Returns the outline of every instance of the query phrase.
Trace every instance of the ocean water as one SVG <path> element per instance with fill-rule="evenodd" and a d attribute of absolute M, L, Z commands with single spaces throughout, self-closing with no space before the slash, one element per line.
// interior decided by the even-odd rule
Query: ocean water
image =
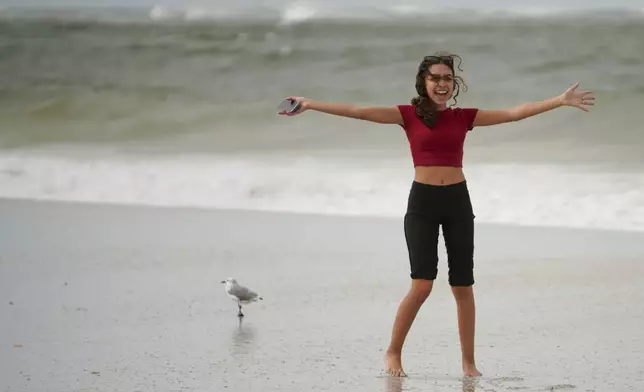
<path fill-rule="evenodd" d="M 465 168 L 478 221 L 514 224 L 644 230 L 644 135 L 639 114 L 644 106 L 644 11 L 639 7 L 605 9 L 509 8 L 503 11 L 452 8 L 440 12 L 411 6 L 334 8 L 296 3 L 284 8 L 218 9 L 158 6 L 142 9 L 4 9 L 0 11 L 0 197 L 221 208 L 249 208 L 320 213 L 401 216 L 414 170 L 403 129 L 311 113 L 289 119 L 276 115 L 275 108 L 285 95 L 377 105 L 408 103 L 414 94 L 415 70 L 422 56 L 444 49 L 460 54 L 468 90 L 458 97 L 458 106 L 501 108 L 558 95 L 574 81 L 596 92 L 597 104 L 590 113 L 564 108 L 514 124 L 474 129 L 465 145 Z"/>

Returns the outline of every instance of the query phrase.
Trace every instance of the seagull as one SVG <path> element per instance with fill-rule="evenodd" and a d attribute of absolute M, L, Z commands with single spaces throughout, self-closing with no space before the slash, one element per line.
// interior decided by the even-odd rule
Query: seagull
<path fill-rule="evenodd" d="M 221 281 L 221 283 L 225 283 L 225 290 L 227 294 L 230 298 L 238 303 L 238 307 L 239 311 L 237 315 L 239 317 L 244 317 L 242 310 L 242 305 L 246 305 L 259 300 L 264 300 L 258 294 L 247 288 L 238 284 L 235 278 L 230 277 L 225 280 Z"/>

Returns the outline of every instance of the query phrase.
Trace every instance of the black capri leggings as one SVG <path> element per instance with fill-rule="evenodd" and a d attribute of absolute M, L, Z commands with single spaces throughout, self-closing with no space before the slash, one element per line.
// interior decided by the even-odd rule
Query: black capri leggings
<path fill-rule="evenodd" d="M 438 186 L 421 183 L 414 181 L 410 191 L 407 210 L 404 220 L 405 235 L 410 261 L 412 279 L 434 280 L 437 276 L 438 270 L 438 246 L 439 226 L 442 226 L 443 235 L 448 258 L 449 282 L 450 286 L 470 286 L 474 284 L 473 269 L 474 237 L 474 214 L 466 181 L 444 186 Z"/>

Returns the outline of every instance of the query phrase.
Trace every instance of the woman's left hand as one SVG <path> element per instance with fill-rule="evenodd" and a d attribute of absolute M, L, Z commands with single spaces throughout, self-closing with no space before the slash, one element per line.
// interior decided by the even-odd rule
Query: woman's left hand
<path fill-rule="evenodd" d="M 592 91 L 577 91 L 578 85 L 579 87 L 579 82 L 577 82 L 560 95 L 559 99 L 560 98 L 562 105 L 575 107 L 588 113 L 586 106 L 593 106 L 594 104 L 595 98 Z"/>

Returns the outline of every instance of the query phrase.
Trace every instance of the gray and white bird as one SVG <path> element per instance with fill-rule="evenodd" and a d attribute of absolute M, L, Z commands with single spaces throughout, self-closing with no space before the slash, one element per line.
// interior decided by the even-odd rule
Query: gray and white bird
<path fill-rule="evenodd" d="M 246 287 L 242 286 L 238 284 L 235 278 L 230 277 L 220 283 L 225 283 L 225 290 L 228 296 L 238 304 L 238 308 L 239 310 L 237 316 L 240 317 L 244 317 L 242 310 L 242 305 L 246 305 L 259 300 L 264 300 L 259 295 Z"/>

